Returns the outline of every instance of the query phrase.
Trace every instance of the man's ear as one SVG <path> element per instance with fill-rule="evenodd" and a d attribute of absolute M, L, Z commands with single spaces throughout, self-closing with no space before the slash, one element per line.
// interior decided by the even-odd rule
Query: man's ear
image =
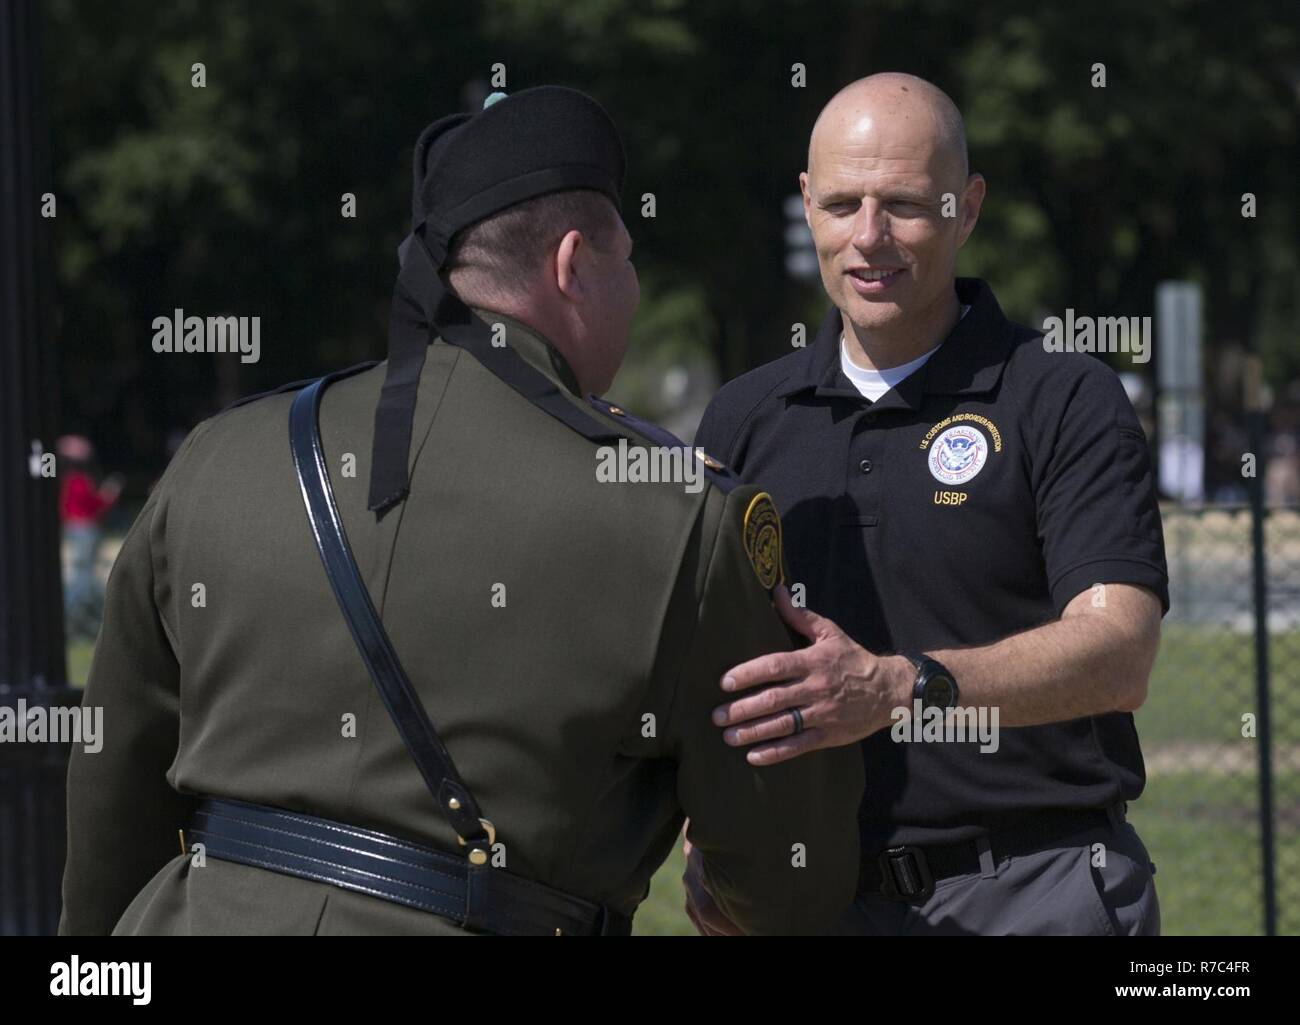
<path fill-rule="evenodd" d="M 986 181 L 979 173 L 973 173 L 969 177 L 964 190 L 962 206 L 963 218 L 959 231 L 958 244 L 959 248 L 963 245 L 972 232 L 978 220 L 979 215 L 986 192 Z"/>
<path fill-rule="evenodd" d="M 556 283 L 561 293 L 571 300 L 580 301 L 583 296 L 583 285 L 578 266 L 580 254 L 585 257 L 583 250 L 587 244 L 579 230 L 574 229 L 567 232 L 561 240 L 556 251 Z"/>
<path fill-rule="evenodd" d="M 805 221 L 811 230 L 810 206 L 811 208 L 811 196 L 809 186 L 809 176 L 807 171 L 799 173 L 799 183 L 803 202 Z"/>

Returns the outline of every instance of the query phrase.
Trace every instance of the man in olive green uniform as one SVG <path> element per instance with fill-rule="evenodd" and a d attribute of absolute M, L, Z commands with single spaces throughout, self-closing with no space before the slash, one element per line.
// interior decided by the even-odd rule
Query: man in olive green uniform
<path fill-rule="evenodd" d="M 110 579 L 104 622 L 84 700 L 105 710 L 103 750 L 74 753 L 69 774 L 69 845 L 60 933 L 309 933 L 622 932 L 687 817 L 712 892 L 725 914 L 748 933 L 819 932 L 837 920 L 855 892 L 861 759 L 843 747 L 761 770 L 724 742 L 709 720 L 726 668 L 790 644 L 770 601 L 780 573 L 779 524 L 769 500 L 710 460 L 702 484 L 608 482 L 596 472 L 603 451 L 665 444 L 665 434 L 586 394 L 603 392 L 617 369 L 637 293 L 628 237 L 616 210 L 623 174 L 621 143 L 605 112 L 580 92 L 544 86 L 430 125 L 417 145 L 415 221 L 395 299 L 388 363 L 342 375 L 318 400 L 320 457 L 364 588 L 454 768 L 480 810 L 485 833 L 462 844 L 452 823 L 462 800 L 434 796 L 364 662 L 325 574 L 288 430 L 295 385 L 200 423 L 174 459 L 128 535 Z M 390 863 L 416 880 L 395 899 L 389 872 L 335 866 L 317 838 L 352 831 L 374 849 L 401 851 Z M 256 819 L 259 839 L 222 838 L 203 800 L 223 799 L 229 829 Z M 445 910 L 477 889 L 487 893 L 488 919 Z M 592 927 L 573 927 L 573 906 L 597 908 Z"/>

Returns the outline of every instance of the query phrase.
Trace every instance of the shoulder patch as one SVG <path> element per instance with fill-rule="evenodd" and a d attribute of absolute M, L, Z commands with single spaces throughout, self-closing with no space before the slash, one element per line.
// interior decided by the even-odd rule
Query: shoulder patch
<path fill-rule="evenodd" d="M 779 583 L 784 582 L 782 566 L 783 560 L 780 517 L 772 500 L 765 491 L 755 495 L 745 513 L 743 525 L 743 541 L 744 547 L 763 589 L 770 591 Z"/>

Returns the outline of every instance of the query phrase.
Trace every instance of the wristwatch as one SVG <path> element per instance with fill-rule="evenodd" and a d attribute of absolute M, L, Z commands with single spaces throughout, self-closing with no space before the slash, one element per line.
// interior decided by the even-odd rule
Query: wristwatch
<path fill-rule="evenodd" d="M 917 673 L 913 686 L 913 700 L 920 700 L 923 709 L 933 707 L 944 709 L 952 708 L 957 705 L 959 694 L 958 686 L 950 671 L 938 661 L 924 654 L 918 655 L 902 653 L 916 669 Z"/>

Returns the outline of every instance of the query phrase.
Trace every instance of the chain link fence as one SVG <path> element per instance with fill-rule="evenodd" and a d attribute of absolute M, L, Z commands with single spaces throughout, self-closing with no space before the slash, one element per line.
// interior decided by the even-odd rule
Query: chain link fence
<path fill-rule="evenodd" d="M 1263 523 L 1270 707 L 1268 745 L 1272 792 L 1272 838 L 1263 829 L 1261 753 L 1265 745 L 1258 692 L 1252 517 L 1249 506 L 1169 506 L 1162 508 L 1172 603 L 1163 625 L 1162 643 L 1145 705 L 1135 716 L 1148 774 L 1147 790 L 1128 810 L 1156 865 L 1164 934 L 1260 934 L 1266 930 L 1265 848 L 1272 847 L 1276 933 L 1300 934 L 1300 507 L 1268 509 Z M 663 894 L 644 909 L 642 926 L 657 922 L 649 931 L 690 932 L 680 913 L 680 862 L 677 856 L 656 881 Z M 91 645 L 82 641 L 69 649 L 72 680 L 84 680 Z M 0 868 L 15 861 L 12 851 L 0 850 Z M 115 553 L 116 539 L 106 547 L 105 559 Z"/>
<path fill-rule="evenodd" d="M 1149 776 L 1145 793 L 1129 812 L 1154 861 L 1165 934 L 1258 934 L 1266 931 L 1271 903 L 1277 933 L 1300 934 L 1300 672 L 1300 508 L 1273 508 L 1263 514 L 1265 659 L 1261 659 L 1256 617 L 1257 590 L 1251 508 L 1171 506 L 1162 510 L 1172 598 L 1147 702 L 1135 716 Z M 1268 709 L 1260 699 L 1261 662 L 1268 666 Z"/>

